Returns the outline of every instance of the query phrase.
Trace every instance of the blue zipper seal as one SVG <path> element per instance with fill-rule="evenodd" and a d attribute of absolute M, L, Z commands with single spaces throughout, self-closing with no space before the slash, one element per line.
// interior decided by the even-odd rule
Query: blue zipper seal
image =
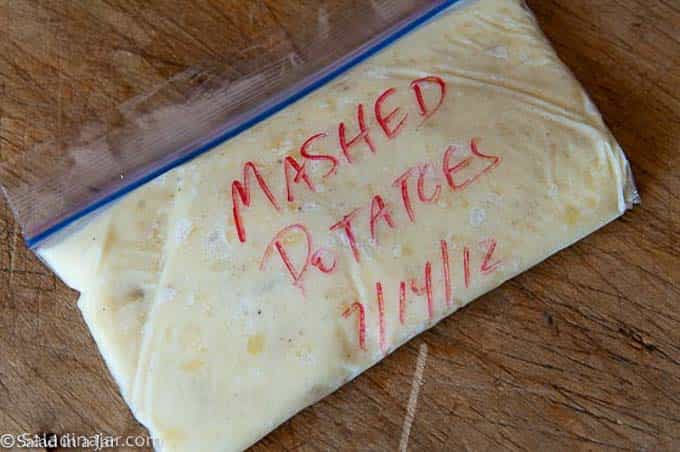
<path fill-rule="evenodd" d="M 380 41 L 333 69 L 297 92 L 271 106 L 265 110 L 232 129 L 228 130 L 202 145 L 169 163 L 152 171 L 101 199 L 66 217 L 32 237 L 26 237 L 26 243 L 29 248 L 34 249 L 46 239 L 110 203 L 122 197 L 159 176 L 199 156 L 270 117 L 316 90 L 392 44 L 397 40 L 424 24 L 437 15 L 461 0 L 444 0 L 439 4 L 401 27 Z"/>

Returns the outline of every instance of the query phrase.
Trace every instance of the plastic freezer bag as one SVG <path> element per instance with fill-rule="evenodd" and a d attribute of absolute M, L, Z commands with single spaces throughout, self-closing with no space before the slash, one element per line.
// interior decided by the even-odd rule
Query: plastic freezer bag
<path fill-rule="evenodd" d="M 341 70 L 326 79 L 314 71 L 316 84 L 291 85 L 294 103 L 247 124 L 247 112 L 231 118 L 239 132 L 189 161 L 170 160 L 175 167 L 91 214 L 41 241 L 36 251 L 65 282 L 80 292 L 79 306 L 105 359 L 133 413 L 168 450 L 238 450 L 247 447 L 301 409 L 328 394 L 386 356 L 398 346 L 467 303 L 623 214 L 637 198 L 626 158 L 585 92 L 556 56 L 528 10 L 517 0 L 478 0 L 439 11 L 421 7 L 358 54 L 334 62 Z M 270 97 L 254 107 L 263 111 L 275 104 Z"/>

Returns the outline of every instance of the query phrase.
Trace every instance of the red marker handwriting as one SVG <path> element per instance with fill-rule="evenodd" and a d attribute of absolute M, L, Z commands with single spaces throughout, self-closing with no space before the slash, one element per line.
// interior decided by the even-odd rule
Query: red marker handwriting
<path fill-rule="evenodd" d="M 300 180 L 304 181 L 308 188 L 312 191 L 316 191 L 306 171 L 306 161 L 301 166 L 293 156 L 287 156 L 284 160 L 284 170 L 287 201 L 290 202 L 294 201 L 294 197 L 291 186 L 293 182 L 296 183 L 300 183 Z M 291 179 L 291 170 L 296 172 Z"/>
<path fill-rule="evenodd" d="M 427 196 L 425 193 L 425 177 L 427 176 L 428 172 L 432 170 L 432 165 L 429 163 L 427 163 L 418 167 L 418 174 L 417 190 L 418 196 L 420 201 L 427 204 L 435 202 L 438 200 L 441 192 L 441 184 L 436 184 L 434 189 L 431 195 Z"/>
<path fill-rule="evenodd" d="M 399 319 L 402 326 L 405 322 L 406 310 L 406 283 L 403 281 L 401 281 L 399 291 Z"/>
<path fill-rule="evenodd" d="M 408 168 L 404 173 L 394 180 L 393 185 L 399 187 L 401 191 L 402 202 L 409 218 L 411 222 L 415 222 L 415 215 L 411 201 L 408 188 L 408 179 L 417 168 Z"/>
<path fill-rule="evenodd" d="M 243 221 L 240 208 L 241 202 L 245 207 L 249 207 L 251 203 L 250 180 L 250 174 L 254 175 L 258 184 L 271 204 L 276 210 L 280 209 L 275 197 L 273 195 L 266 182 L 253 162 L 247 161 L 243 167 L 243 176 L 242 181 L 236 180 L 232 182 L 232 192 L 233 216 L 239 239 L 242 243 L 246 241 L 246 231 L 243 225 Z"/>
<path fill-rule="evenodd" d="M 432 284 L 432 266 L 430 262 L 427 262 L 425 268 L 425 280 L 427 301 L 428 317 L 430 319 L 432 319 L 434 315 L 433 297 Z"/>
<path fill-rule="evenodd" d="M 340 123 L 338 129 L 339 143 L 343 154 L 346 158 L 347 162 L 351 164 L 353 160 L 349 151 L 351 147 L 357 144 L 362 140 L 367 145 L 371 152 L 375 153 L 375 147 L 369 134 L 369 130 L 366 124 L 363 105 L 359 104 L 357 107 L 357 118 L 359 130 L 358 134 L 349 140 L 346 138 L 346 125 L 342 122 Z"/>
<path fill-rule="evenodd" d="M 385 330 L 385 321 L 384 304 L 384 300 L 382 284 L 380 282 L 376 282 L 376 288 L 378 309 L 379 329 L 379 344 L 380 348 L 383 353 L 386 351 Z"/>
<path fill-rule="evenodd" d="M 365 351 L 367 350 L 366 345 L 366 333 L 365 312 L 364 307 L 360 302 L 355 302 L 343 312 L 343 317 L 348 318 L 353 312 L 357 312 L 358 315 L 359 343 L 360 348 Z"/>
<path fill-rule="evenodd" d="M 441 77 L 433 76 L 428 76 L 412 81 L 410 85 L 415 94 L 420 114 L 423 118 L 423 122 L 439 110 L 443 103 L 446 95 L 446 83 Z M 427 84 L 434 85 L 439 88 L 439 98 L 434 106 L 429 106 L 426 104 L 425 97 L 423 93 L 422 86 Z"/>
<path fill-rule="evenodd" d="M 389 209 L 380 195 L 375 195 L 371 201 L 370 216 L 370 230 L 371 238 L 377 242 L 376 229 L 377 222 L 381 219 L 391 228 L 396 228 Z"/>
<path fill-rule="evenodd" d="M 310 153 L 309 149 L 314 141 L 318 140 L 318 139 L 327 137 L 327 133 L 318 133 L 308 138 L 302 145 L 300 149 L 300 152 L 303 157 L 309 160 L 316 161 L 323 161 L 327 162 L 331 164 L 331 166 L 323 176 L 325 178 L 332 175 L 336 173 L 338 164 L 338 159 L 331 155 L 326 154 Z"/>
<path fill-rule="evenodd" d="M 333 253 L 328 250 L 321 248 L 314 253 L 311 258 L 311 265 L 317 267 L 321 272 L 326 273 L 332 273 L 336 267 L 337 261 Z"/>
<path fill-rule="evenodd" d="M 424 285 L 421 287 L 418 286 L 417 280 L 414 278 L 410 280 L 410 288 L 412 292 L 418 296 L 421 296 L 425 294 L 425 289 Z"/>
<path fill-rule="evenodd" d="M 402 129 L 408 116 L 407 112 L 403 115 L 396 125 L 391 124 L 395 118 L 396 115 L 400 113 L 400 108 L 396 107 L 387 114 L 385 115 L 382 110 L 383 103 L 393 94 L 397 91 L 393 88 L 390 88 L 382 93 L 375 102 L 374 109 L 374 113 L 377 121 L 383 130 L 387 138 L 390 140 L 396 137 Z"/>
<path fill-rule="evenodd" d="M 470 251 L 468 247 L 464 247 L 463 254 L 464 281 L 466 289 L 467 288 L 469 288 L 471 275 L 470 274 Z"/>
<path fill-rule="evenodd" d="M 450 271 L 449 255 L 448 248 L 448 244 L 446 240 L 441 240 L 440 243 L 442 263 L 442 269 L 444 282 L 445 302 L 447 307 L 451 306 L 452 302 L 452 291 Z"/>
<path fill-rule="evenodd" d="M 461 150 L 454 146 L 449 146 L 443 153 L 441 171 L 451 191 L 460 191 L 475 182 L 484 174 L 497 167 L 502 159 L 498 156 L 487 155 L 479 152 L 477 141 L 473 139 L 470 144 L 470 151 L 471 155 L 454 164 L 452 162 L 454 155 Z M 431 162 L 426 162 L 407 169 L 393 181 L 393 186 L 399 188 L 403 206 L 408 218 L 412 223 L 416 222 L 415 211 L 409 188 L 409 179 L 417 173 L 417 199 L 424 204 L 431 204 L 438 201 L 442 192 L 442 185 L 436 181 L 431 189 L 426 187 L 426 179 L 429 174 L 436 173 Z M 453 176 L 469 167 L 476 159 L 488 162 L 481 170 L 466 170 L 467 178 L 458 182 Z"/>
<path fill-rule="evenodd" d="M 338 141 L 328 141 L 328 133 L 320 132 L 309 136 L 299 147 L 301 158 L 288 155 L 281 160 L 285 187 L 285 197 L 288 202 L 295 202 L 294 184 L 304 184 L 312 192 L 316 192 L 316 185 L 309 171 L 309 161 L 325 163 L 325 172 L 321 177 L 325 179 L 338 173 L 340 153 L 350 165 L 355 162 L 352 153 L 357 146 L 362 146 L 375 153 L 376 149 L 371 132 L 371 126 L 363 104 L 359 103 L 356 107 L 356 122 L 354 135 L 349 132 L 346 122 L 340 121 L 337 126 Z M 247 234 L 243 218 L 243 207 L 251 206 L 251 193 L 250 180 L 253 176 L 274 210 L 280 210 L 278 203 L 265 179 L 252 161 L 244 163 L 242 179 L 232 181 L 232 208 L 235 227 L 240 242 L 245 243 Z M 397 88 L 390 88 L 379 95 L 373 104 L 372 113 L 376 122 L 388 140 L 396 139 L 409 123 L 409 114 L 403 111 L 400 106 L 387 106 L 396 100 Z M 447 93 L 446 82 L 440 77 L 432 75 L 412 81 L 409 86 L 413 93 L 419 116 L 425 121 L 438 111 L 443 104 Z M 418 195 L 421 202 L 429 203 L 438 200 L 440 190 L 439 185 L 435 185 L 431 193 L 427 194 L 424 184 L 424 175 L 419 173 L 418 188 Z M 410 171 L 400 183 L 404 202 L 410 221 L 415 221 L 414 211 L 408 198 L 407 178 L 411 175 Z M 447 179 L 452 187 L 456 186 L 453 175 L 468 164 L 463 162 L 460 166 L 447 166 L 445 171 Z M 322 143 L 326 145 L 334 144 L 336 153 L 312 151 Z M 435 96 L 426 96 L 424 90 L 428 87 L 439 90 Z M 445 161 L 449 163 L 455 150 L 452 150 Z M 491 158 L 478 152 L 478 158 Z"/>
<path fill-rule="evenodd" d="M 480 270 L 482 274 L 488 274 L 492 272 L 502 263 L 498 260 L 492 263 L 491 261 L 495 250 L 497 245 L 496 239 L 491 238 L 483 242 L 482 244 L 486 244 L 487 250 L 481 265 Z"/>
<path fill-rule="evenodd" d="M 432 264 L 428 261 L 425 265 L 424 278 L 424 282 L 423 286 L 418 287 L 416 279 L 411 279 L 411 289 L 415 294 L 419 296 L 426 295 L 426 299 L 428 315 L 428 319 L 432 319 L 434 315 L 434 305 L 432 285 Z"/>
<path fill-rule="evenodd" d="M 305 226 L 301 224 L 292 224 L 279 231 L 269 243 L 266 248 L 260 263 L 260 271 L 264 270 L 267 262 L 275 249 L 278 253 L 280 258 L 292 281 L 294 286 L 302 288 L 302 280 L 310 265 L 317 268 L 323 273 L 331 273 L 336 267 L 336 258 L 333 252 L 323 248 L 313 251 L 312 236 Z M 295 234 L 303 234 L 305 241 L 304 262 L 300 265 L 296 265 L 291 258 L 285 246 L 286 240 L 291 240 Z"/>
<path fill-rule="evenodd" d="M 433 320 L 437 302 L 434 296 L 436 283 L 443 285 L 444 302 L 448 308 L 453 305 L 452 293 L 454 284 L 451 273 L 451 256 L 449 252 L 449 243 L 445 240 L 440 240 L 439 245 L 441 257 L 441 263 L 442 279 L 435 281 L 432 276 L 433 266 L 431 261 L 426 261 L 424 267 L 424 276 L 420 284 L 417 278 L 408 279 L 408 283 L 403 280 L 399 282 L 399 292 L 397 308 L 400 325 L 406 325 L 407 294 L 409 286 L 412 292 L 419 296 L 425 296 L 427 308 L 428 319 Z M 386 305 L 385 301 L 383 281 L 375 282 L 377 305 L 377 318 L 375 322 L 380 350 L 385 354 L 387 347 L 386 332 L 388 328 L 386 310 L 391 305 Z M 479 243 L 487 247 L 486 251 L 479 256 L 480 262 L 479 271 L 483 276 L 496 270 L 501 261 L 492 259 L 497 246 L 495 238 L 489 238 Z M 464 245 L 462 255 L 463 275 L 460 284 L 469 287 L 471 282 L 472 270 L 471 261 L 473 253 L 470 247 Z M 354 310 L 360 313 L 360 339 L 365 336 L 366 324 L 362 328 L 363 309 L 364 305 L 348 307 L 343 314 L 346 318 Z"/>
<path fill-rule="evenodd" d="M 380 194 L 373 194 L 368 209 L 368 219 L 359 219 L 360 208 L 355 208 L 330 227 L 330 231 L 337 231 L 343 235 L 351 250 L 355 262 L 359 263 L 361 259 L 357 235 L 368 221 L 368 231 L 363 233 L 369 235 L 374 245 L 378 246 L 378 227 L 383 223 L 383 231 L 399 228 L 391 207 Z M 501 161 L 501 157 L 484 154 L 478 150 L 477 140 L 473 139 L 470 143 L 470 154 L 453 165 L 452 160 L 457 148 L 449 146 L 444 152 L 440 176 L 447 180 L 449 189 L 456 191 L 462 190 L 479 179 L 485 173 L 496 167 Z M 441 198 L 443 185 L 436 181 L 426 187 L 426 177 L 436 171 L 431 163 L 426 162 L 410 168 L 393 181 L 393 185 L 400 187 L 403 206 L 410 221 L 415 222 L 414 200 L 409 195 L 409 179 L 417 174 L 417 203 L 430 204 Z M 250 180 L 251 176 L 255 177 L 262 191 L 274 206 L 278 208 L 276 201 L 263 178 L 253 163 L 249 161 L 244 167 L 243 181 L 233 181 L 234 212 L 240 239 L 245 242 L 245 230 L 242 224 L 239 200 L 245 207 L 251 204 Z M 300 165 L 293 157 L 286 158 L 287 165 L 286 180 L 288 184 L 288 200 L 294 199 L 290 188 L 293 183 L 305 182 L 310 189 L 314 188 L 305 170 L 305 165 Z M 322 252 L 313 250 L 310 245 L 307 260 L 322 273 L 330 273 L 335 267 L 337 263 L 328 250 Z M 268 249 L 267 254 L 276 249 L 293 280 L 297 284 L 308 267 L 296 268 L 282 244 L 274 241 Z M 480 265 L 482 273 L 487 274 L 495 270 L 500 262 L 492 257 L 496 246 L 494 240 L 487 243 L 487 253 Z M 463 262 L 465 287 L 469 287 L 471 282 L 470 251 L 467 247 L 463 251 Z M 450 272 L 448 250 L 442 248 L 443 268 L 445 277 L 450 279 Z M 445 294 L 447 306 L 451 304 L 452 285 L 449 280 L 445 287 Z M 297 228 L 302 230 L 304 225 L 298 223 Z M 422 290 L 415 287 L 414 293 Z M 459 175 L 464 170 L 464 176 Z"/>
<path fill-rule="evenodd" d="M 286 227 L 277 233 L 267 246 L 260 263 L 260 270 L 264 270 L 267 261 L 272 253 L 273 249 L 277 250 L 295 286 L 299 286 L 302 278 L 310 263 L 310 257 L 312 246 L 311 236 L 304 225 L 298 224 L 294 224 Z M 304 234 L 306 247 L 305 260 L 302 266 L 298 270 L 291 260 L 282 242 L 285 237 L 296 230 Z"/>
<path fill-rule="evenodd" d="M 450 188 L 454 191 L 462 190 L 477 180 L 484 174 L 496 167 L 500 164 L 501 160 L 500 156 L 494 156 L 482 154 L 478 149 L 477 140 L 473 138 L 470 143 L 470 148 L 472 156 L 467 157 L 455 165 L 451 166 L 450 161 L 453 156 L 459 149 L 454 146 L 449 146 L 444 154 L 443 161 L 443 170 Z M 472 176 L 470 176 L 461 182 L 456 182 L 453 176 L 470 165 L 474 158 L 482 159 L 488 162 L 487 166 Z"/>

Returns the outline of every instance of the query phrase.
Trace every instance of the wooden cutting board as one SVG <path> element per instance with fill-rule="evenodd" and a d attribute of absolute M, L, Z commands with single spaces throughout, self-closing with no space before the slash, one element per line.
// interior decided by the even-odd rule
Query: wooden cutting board
<path fill-rule="evenodd" d="M 397 450 L 402 442 L 409 397 L 417 403 L 408 440 L 410 450 L 607 450 L 611 449 L 680 450 L 680 31 L 680 2 L 674 0 L 532 0 L 528 2 L 558 52 L 591 94 L 630 159 L 644 203 L 624 217 L 495 290 L 398 350 L 384 361 L 321 402 L 303 411 L 256 445 L 254 450 Z M 0 0 L 0 161 L 13 161 L 26 149 L 112 107 L 197 62 L 212 58 L 234 45 L 246 46 L 262 29 L 275 29 L 285 35 L 296 19 L 318 3 L 310 0 L 267 1 L 207 0 L 197 2 L 125 0 L 67 1 Z M 67 288 L 26 249 L 8 206 L 0 202 L 0 433 L 145 435 L 123 402 L 75 305 L 77 294 Z M 422 372 L 422 386 L 413 387 L 416 371 Z"/>

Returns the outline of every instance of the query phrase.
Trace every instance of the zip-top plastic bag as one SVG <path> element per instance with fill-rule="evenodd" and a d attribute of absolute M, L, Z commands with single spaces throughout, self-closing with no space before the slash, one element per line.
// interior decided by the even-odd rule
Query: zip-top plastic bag
<path fill-rule="evenodd" d="M 480 0 L 467 2 L 383 1 L 291 5 L 295 26 L 278 35 L 263 33 L 252 58 L 237 58 L 242 48 L 218 62 L 180 73 L 164 85 L 122 105 L 102 126 L 88 125 L 74 140 L 26 152 L 27 159 L 3 165 L 3 186 L 31 247 L 68 284 L 82 293 L 78 305 L 129 406 L 166 450 L 242 450 L 298 411 L 361 373 L 400 345 L 480 295 L 623 214 L 637 198 L 627 160 L 587 95 L 555 54 L 520 0 Z M 231 21 L 257 20 L 245 15 Z"/>
<path fill-rule="evenodd" d="M 264 28 L 254 33 L 254 40 L 247 42 L 234 42 L 219 61 L 203 61 L 173 76 L 166 82 L 128 100 L 113 111 L 97 111 L 88 123 L 58 132 L 63 134 L 26 152 L 21 158 L 1 165 L 2 186 L 30 247 L 34 248 L 84 217 L 158 176 L 192 159 L 267 118 L 327 83 L 458 2 L 454 0 L 440 1 L 415 0 L 401 1 L 382 0 L 356 3 L 347 1 L 291 4 L 294 19 L 284 26 L 278 27 L 263 18 L 269 13 L 264 3 L 257 3 L 245 8 L 235 8 L 244 16 L 232 18 L 236 21 L 265 22 Z"/>

